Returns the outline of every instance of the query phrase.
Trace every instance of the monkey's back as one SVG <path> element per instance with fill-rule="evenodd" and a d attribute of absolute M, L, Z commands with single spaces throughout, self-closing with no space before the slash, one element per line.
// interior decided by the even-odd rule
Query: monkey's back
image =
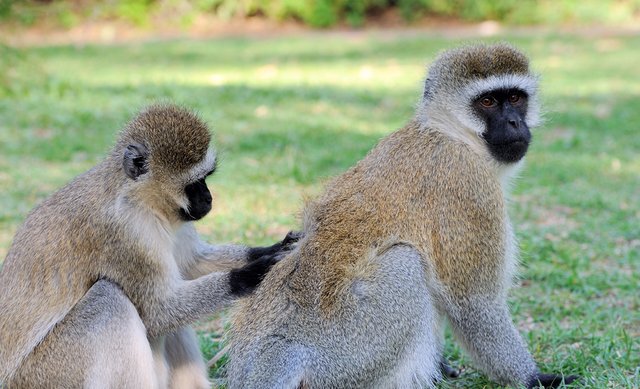
<path fill-rule="evenodd" d="M 95 199 L 104 199 L 109 188 L 91 186 L 92 176 L 100 174 L 100 169 L 94 168 L 78 177 L 43 201 L 31 211 L 16 234 L 0 273 L 0 344 L 0 381 L 15 370 L 18 364 L 68 312 L 90 287 L 96 276 L 85 272 L 88 261 L 97 261 L 105 254 L 104 243 L 108 232 L 95 225 L 95 209 L 105 208 L 100 204 L 95 204 Z M 100 192 L 99 197 L 93 192 Z"/>
<path fill-rule="evenodd" d="M 469 283 L 460 288 L 472 288 L 483 276 L 494 279 L 497 264 L 468 262 L 474 257 L 467 253 L 479 250 L 492 252 L 488 257 L 503 258 L 506 241 L 495 246 L 495 240 L 507 228 L 503 220 L 505 210 L 499 179 L 488 166 L 490 162 L 466 145 L 435 130 L 421 127 L 418 122 L 412 121 L 402 129 L 386 137 L 355 166 L 329 183 L 324 193 L 307 205 L 304 212 L 304 237 L 297 250 L 285 258 L 268 275 L 259 290 L 284 289 L 287 297 L 304 307 L 319 304 L 323 312 L 328 313 L 339 303 L 341 295 L 354 275 L 366 273 L 368 259 L 396 243 L 407 243 L 417 248 L 427 261 L 439 262 L 437 268 L 459 273 L 467 271 Z M 470 233 L 477 237 L 472 246 L 460 238 Z M 441 271 L 437 276 L 440 281 L 446 282 L 450 274 Z M 249 301 L 262 298 L 250 296 Z M 252 309 L 260 309 L 257 303 Z"/>
<path fill-rule="evenodd" d="M 313 271 L 322 274 L 320 304 L 323 312 L 331 312 L 357 272 L 366 274 L 367 261 L 393 244 L 406 242 L 418 249 L 425 260 L 435 262 L 437 269 L 441 269 L 437 279 L 445 284 L 450 275 L 447 271 L 468 272 L 469 284 L 459 287 L 470 288 L 484 275 L 489 279 L 495 279 L 492 264 L 475 264 L 469 252 L 477 250 L 492 251 L 485 257 L 502 258 L 504 242 L 495 246 L 495 237 L 503 235 L 505 211 L 499 182 L 482 155 L 478 155 L 466 145 L 432 129 L 423 128 L 416 122 L 412 122 L 404 128 L 383 139 L 369 154 L 354 167 L 330 183 L 322 196 L 308 206 L 304 229 L 310 236 L 302 243 L 299 268 L 307 266 Z M 462 238 L 470 233 L 477 237 L 472 246 Z M 300 276 L 300 289 L 307 282 Z"/>
<path fill-rule="evenodd" d="M 464 280 L 458 287 L 461 292 L 476 287 L 485 280 L 492 283 L 504 257 L 505 243 L 494 245 L 504 229 L 502 195 L 498 179 L 487 166 L 488 162 L 465 145 L 437 131 L 422 127 L 416 122 L 411 122 L 404 128 L 386 137 L 358 164 L 328 184 L 325 192 L 307 205 L 304 214 L 304 237 L 297 248 L 273 268 L 254 295 L 246 299 L 235 318 L 232 342 L 236 348 L 232 355 L 259 354 L 271 335 L 281 337 L 291 344 L 305 344 L 310 328 L 329 334 L 339 330 L 331 328 L 332 319 L 354 311 L 353 286 L 357 280 L 379 279 L 379 265 L 373 260 L 397 244 L 406 244 L 418 251 L 425 267 L 441 269 L 433 282 L 445 285 L 456 272 L 456 280 Z M 474 263 L 478 249 L 489 253 L 486 257 L 497 258 L 495 263 Z M 478 238 L 472 245 L 462 238 L 470 233 Z"/>

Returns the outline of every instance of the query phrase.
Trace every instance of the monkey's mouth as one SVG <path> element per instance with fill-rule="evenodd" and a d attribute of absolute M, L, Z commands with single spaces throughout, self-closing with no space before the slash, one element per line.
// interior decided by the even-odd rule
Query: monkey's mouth
<path fill-rule="evenodd" d="M 211 206 L 194 207 L 188 210 L 181 208 L 179 209 L 179 213 L 182 220 L 187 221 L 194 221 L 199 220 L 209 213 Z"/>
<path fill-rule="evenodd" d="M 506 148 L 510 148 L 514 150 L 520 149 L 524 149 L 525 152 L 528 147 L 529 143 L 529 142 L 525 140 L 516 140 L 509 143 L 505 143 L 501 145 L 494 145 L 496 146 Z"/>
<path fill-rule="evenodd" d="M 487 142 L 490 146 L 491 147 L 517 147 L 528 146 L 529 144 L 529 140 L 528 140 L 523 137 L 519 138 L 514 139 L 501 142 L 493 142 L 487 141 Z"/>
<path fill-rule="evenodd" d="M 513 163 L 518 161 L 523 158 L 527 151 L 530 142 L 525 139 L 517 139 L 509 142 L 499 143 L 488 143 L 489 149 L 492 155 L 499 161 L 509 163 Z"/>

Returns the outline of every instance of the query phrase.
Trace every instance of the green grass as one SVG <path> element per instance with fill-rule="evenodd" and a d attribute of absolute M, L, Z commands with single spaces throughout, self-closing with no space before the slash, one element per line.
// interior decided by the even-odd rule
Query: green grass
<path fill-rule="evenodd" d="M 347 169 L 383 137 L 409 120 L 419 95 L 425 67 L 439 50 L 460 44 L 460 40 L 437 35 L 380 32 L 376 33 L 315 33 L 297 37 L 237 38 L 140 43 L 111 46 L 68 46 L 3 50 L 0 69 L 0 259 L 5 256 L 15 231 L 33 205 L 99 160 L 113 143 L 116 131 L 144 104 L 167 99 L 195 108 L 212 126 L 222 158 L 221 169 L 209 181 L 215 195 L 214 213 L 197 224 L 202 234 L 212 242 L 236 241 L 258 246 L 280 239 L 287 230 L 296 228 L 303 196 L 319 192 L 326 179 Z M 515 43 L 531 54 L 534 67 L 542 74 L 541 89 L 546 111 L 546 124 L 536 131 L 526 167 L 514 191 L 511 212 L 521 246 L 523 262 L 519 287 L 510 295 L 515 319 L 542 370 L 581 374 L 590 388 L 640 388 L 640 93 L 640 36 L 585 37 L 566 35 L 517 34 L 498 37 Z M 451 341 L 446 350 L 454 365 L 464 367 L 463 377 L 441 387 L 470 388 L 493 387 Z M 224 318 L 200 324 L 202 348 L 208 358 L 219 352 Z M 222 374 L 220 363 L 210 372 L 214 378 Z"/>

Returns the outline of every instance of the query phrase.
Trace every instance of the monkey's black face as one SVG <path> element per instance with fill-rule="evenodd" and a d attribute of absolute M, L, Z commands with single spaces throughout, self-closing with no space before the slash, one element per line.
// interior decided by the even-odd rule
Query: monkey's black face
<path fill-rule="evenodd" d="M 524 91 L 517 89 L 497 89 L 482 95 L 473 101 L 472 106 L 475 112 L 486 124 L 486 129 L 482 136 L 485 140 L 492 155 L 499 161 L 507 163 L 513 163 L 518 161 L 526 154 L 531 138 L 531 134 L 525 120 L 528 96 Z"/>
<path fill-rule="evenodd" d="M 185 193 L 189 202 L 189 209 L 187 210 L 181 208 L 179 212 L 181 217 L 184 221 L 191 221 L 198 220 L 205 216 L 212 208 L 212 197 L 204 178 L 185 186 Z"/>

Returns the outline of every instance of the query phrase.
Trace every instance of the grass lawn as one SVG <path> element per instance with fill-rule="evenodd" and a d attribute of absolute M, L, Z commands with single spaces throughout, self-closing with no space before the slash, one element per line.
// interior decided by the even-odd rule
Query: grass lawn
<path fill-rule="evenodd" d="M 214 211 L 196 226 L 210 242 L 242 242 L 252 245 L 271 243 L 297 227 L 303 196 L 319 193 L 326 179 L 344 171 L 362 157 L 382 137 L 403 125 L 411 116 L 420 94 L 425 68 L 439 50 L 460 44 L 462 40 L 432 33 L 365 32 L 361 33 L 312 33 L 294 37 L 230 38 L 207 40 L 180 40 L 108 46 L 60 46 L 9 50 L 0 48 L 0 261 L 6 256 L 13 234 L 32 206 L 101 159 L 113 142 L 117 131 L 141 106 L 156 101 L 174 101 L 196 109 L 210 124 L 223 161 L 217 174 L 208 180 L 214 194 Z M 541 87 L 547 123 L 536 131 L 526 167 L 514 190 L 511 212 L 522 252 L 521 278 L 510 297 L 515 320 L 543 371 L 581 374 L 590 388 L 640 388 L 640 36 L 624 35 L 590 36 L 520 33 L 490 38 L 513 42 L 531 55 L 534 68 L 542 75 Z M 465 368 L 461 377 L 440 387 L 470 388 L 493 387 L 471 364 L 459 347 L 449 340 L 446 351 L 453 364 Z M 203 349 L 209 358 L 220 349 L 225 314 L 199 325 Z M 212 378 L 224 375 L 224 357 L 211 371 Z"/>

